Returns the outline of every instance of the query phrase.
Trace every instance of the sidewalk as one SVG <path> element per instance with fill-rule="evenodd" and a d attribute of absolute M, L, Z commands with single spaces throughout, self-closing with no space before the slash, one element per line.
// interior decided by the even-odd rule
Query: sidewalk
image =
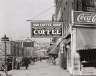
<path fill-rule="evenodd" d="M 57 65 L 53 65 L 49 63 L 47 63 L 44 59 L 43 61 L 39 62 L 41 61 L 35 62 L 35 64 L 33 65 L 29 65 L 28 70 L 25 69 L 25 67 L 21 68 L 21 70 L 13 70 L 8 72 L 8 74 L 11 74 L 13 76 L 70 76 L 70 74 L 65 70 L 61 68 L 59 68 L 61 67 Z"/>

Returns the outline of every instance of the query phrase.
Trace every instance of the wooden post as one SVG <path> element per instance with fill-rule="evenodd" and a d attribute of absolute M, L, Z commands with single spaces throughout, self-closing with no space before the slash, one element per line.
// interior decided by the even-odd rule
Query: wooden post
<path fill-rule="evenodd" d="M 5 45 L 5 72 L 6 76 L 7 76 L 7 67 L 6 64 L 7 66 L 6 61 L 6 41 L 10 41 L 9 40 L 8 36 L 7 38 L 5 34 L 4 37 L 3 36 L 1 41 L 4 41 Z"/>

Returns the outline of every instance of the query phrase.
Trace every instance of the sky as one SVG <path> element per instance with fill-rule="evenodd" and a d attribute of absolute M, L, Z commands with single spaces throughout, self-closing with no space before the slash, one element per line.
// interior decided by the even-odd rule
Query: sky
<path fill-rule="evenodd" d="M 8 37 L 12 40 L 20 40 L 24 39 L 28 37 L 30 38 L 31 36 L 31 30 L 30 32 L 31 28 L 30 21 L 26 21 L 29 20 L 51 20 L 52 18 L 52 14 L 56 13 L 55 12 L 54 7 L 55 9 L 54 4 L 55 6 L 54 1 L 55 0 L 0 0 L 0 38 L 4 36 L 6 33 L 7 38 Z M 40 38 L 32 38 L 33 40 L 42 41 L 42 38 L 38 39 Z M 43 41 L 45 40 L 46 41 L 51 39 L 48 38 L 44 38 Z M 49 8 L 51 9 L 48 9 Z M 47 12 L 44 12 L 45 11 Z"/>

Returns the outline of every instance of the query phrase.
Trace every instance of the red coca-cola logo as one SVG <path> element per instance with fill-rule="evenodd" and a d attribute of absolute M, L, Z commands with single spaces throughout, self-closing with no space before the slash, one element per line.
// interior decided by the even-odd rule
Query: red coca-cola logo
<path fill-rule="evenodd" d="M 96 13 L 90 13 L 86 12 L 88 13 L 82 13 L 78 15 L 77 20 L 79 22 L 83 22 L 92 23 L 96 23 Z"/>

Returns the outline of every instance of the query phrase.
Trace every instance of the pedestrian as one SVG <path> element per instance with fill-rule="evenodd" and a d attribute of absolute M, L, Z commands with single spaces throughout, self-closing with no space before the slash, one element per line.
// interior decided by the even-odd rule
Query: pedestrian
<path fill-rule="evenodd" d="M 34 63 L 34 59 L 32 57 L 31 59 L 31 65 L 35 64 Z"/>
<path fill-rule="evenodd" d="M 40 61 L 42 61 L 42 58 L 40 56 Z"/>
<path fill-rule="evenodd" d="M 4 65 L 2 63 L 1 70 L 0 71 L 4 71 Z"/>
<path fill-rule="evenodd" d="M 29 62 L 27 57 L 26 56 L 24 60 L 25 66 L 25 68 L 28 69 Z"/>
<path fill-rule="evenodd" d="M 16 58 L 16 69 L 19 70 L 20 68 L 20 62 L 19 58 Z"/>
<path fill-rule="evenodd" d="M 20 70 L 20 64 L 21 63 L 17 62 L 17 69 Z"/>
<path fill-rule="evenodd" d="M 11 60 L 8 64 L 8 71 L 12 70 L 12 63 Z"/>
<path fill-rule="evenodd" d="M 22 59 L 22 63 L 21 61 L 23 68 L 25 65 L 24 58 L 25 60 L 24 56 Z"/>

